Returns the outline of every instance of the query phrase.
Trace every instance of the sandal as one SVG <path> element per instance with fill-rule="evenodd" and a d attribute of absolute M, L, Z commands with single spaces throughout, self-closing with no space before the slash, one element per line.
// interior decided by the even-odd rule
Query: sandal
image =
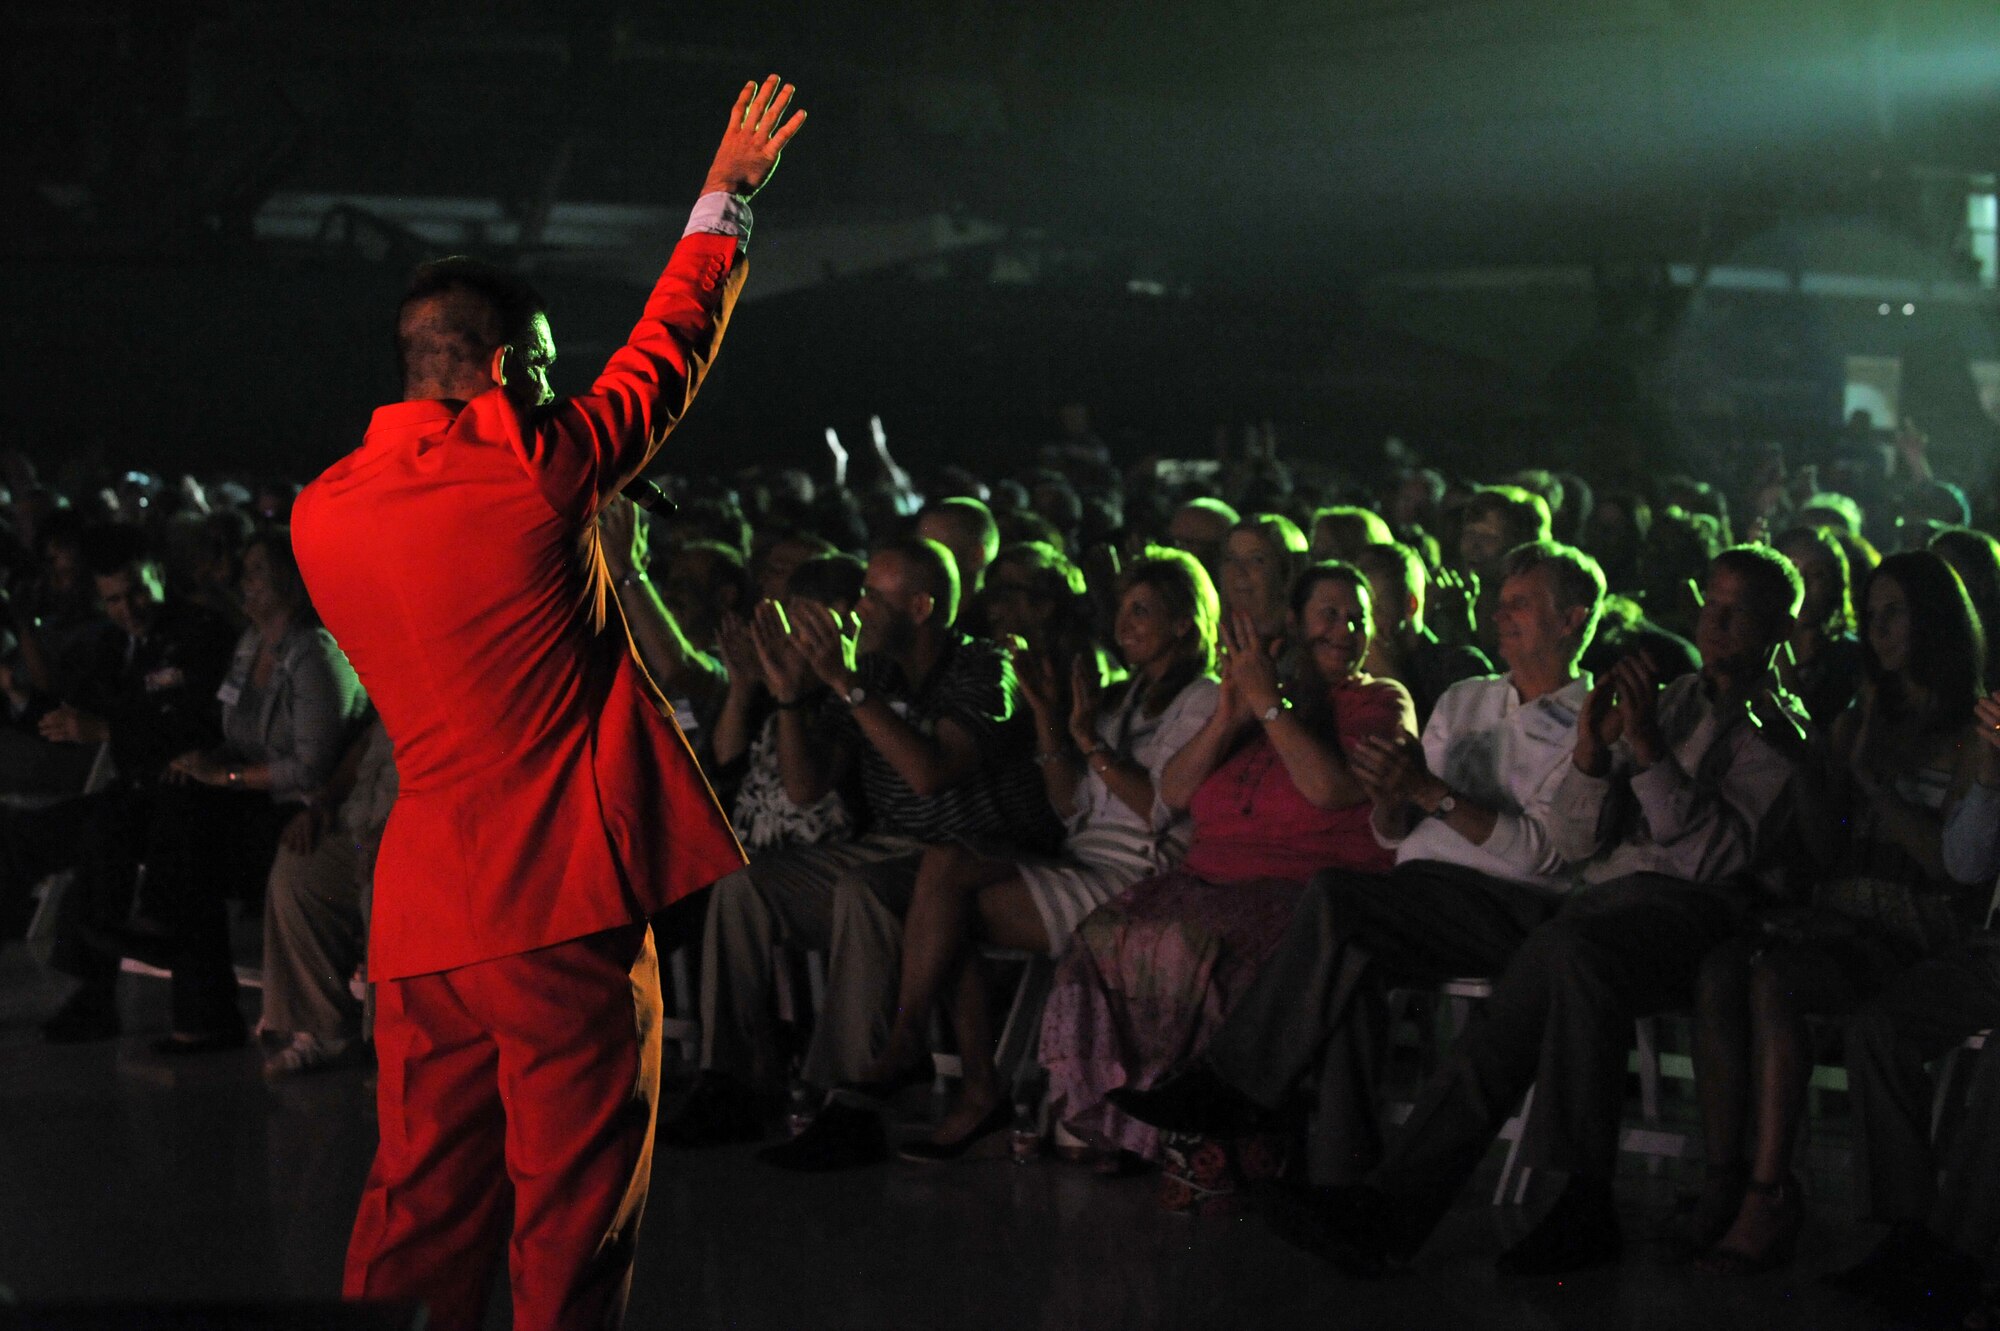
<path fill-rule="evenodd" d="M 1708 1274 L 1729 1277 L 1753 1276 L 1785 1267 L 1793 1261 L 1805 1214 L 1798 1180 L 1789 1175 L 1775 1182 L 1765 1183 L 1752 1179 L 1745 1184 L 1744 1207 L 1748 1208 L 1754 1199 L 1765 1199 L 1772 1214 L 1774 1236 L 1762 1252 L 1750 1252 L 1718 1242 L 1695 1261 L 1696 1268 Z"/>

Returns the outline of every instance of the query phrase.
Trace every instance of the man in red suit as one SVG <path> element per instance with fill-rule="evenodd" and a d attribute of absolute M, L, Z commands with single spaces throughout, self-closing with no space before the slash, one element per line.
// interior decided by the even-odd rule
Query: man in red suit
<path fill-rule="evenodd" d="M 621 1321 L 649 1174 L 658 1080 L 661 1000 L 648 916 L 741 866 L 742 853 L 669 712 L 606 616 L 612 599 L 593 519 L 602 504 L 640 473 L 689 404 L 716 351 L 745 274 L 749 203 L 803 120 L 776 76 L 742 90 L 692 218 L 631 336 L 585 395 L 555 404 L 546 379 L 555 351 L 539 297 L 506 271 L 458 258 L 421 268 L 397 318 L 405 401 L 376 410 L 364 443 L 300 495 L 292 518 L 297 556 L 317 607 L 365 682 L 393 742 L 402 789 L 377 860 L 370 974 L 378 982 L 379 1148 L 359 1208 L 344 1279 L 349 1298 L 422 1298 L 444 1331 L 477 1327 L 501 1252 L 509 1254 L 516 1328 L 598 1327 Z"/>

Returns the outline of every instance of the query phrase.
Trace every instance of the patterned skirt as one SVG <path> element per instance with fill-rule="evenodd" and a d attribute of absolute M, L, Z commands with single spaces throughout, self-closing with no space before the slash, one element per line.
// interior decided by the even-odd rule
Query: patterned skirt
<path fill-rule="evenodd" d="M 1042 1025 L 1040 1057 L 1050 1076 L 1050 1096 L 1055 1119 L 1084 1141 L 1160 1159 L 1160 1134 L 1106 1104 L 1105 1094 L 1122 1085 L 1151 1088 L 1201 1052 L 1255 977 L 1290 923 L 1304 884 L 1283 878 L 1214 883 L 1180 871 L 1142 881 L 1093 912 L 1081 923 L 1059 967 Z"/>

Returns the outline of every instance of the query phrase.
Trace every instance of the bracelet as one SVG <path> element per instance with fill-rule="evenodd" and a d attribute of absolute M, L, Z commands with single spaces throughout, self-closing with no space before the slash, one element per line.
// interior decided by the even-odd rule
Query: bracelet
<path fill-rule="evenodd" d="M 1045 768 L 1061 760 L 1065 756 L 1062 750 L 1050 751 L 1038 751 L 1033 756 L 1033 760 L 1037 766 Z"/>
<path fill-rule="evenodd" d="M 808 695 L 803 694 L 789 701 L 774 700 L 774 705 L 778 711 L 792 711 L 801 709 L 807 705 Z"/>
<path fill-rule="evenodd" d="M 1099 743 L 1095 743 L 1090 746 L 1080 750 L 1083 757 L 1087 760 L 1100 754 L 1110 752 L 1109 746 Z"/>

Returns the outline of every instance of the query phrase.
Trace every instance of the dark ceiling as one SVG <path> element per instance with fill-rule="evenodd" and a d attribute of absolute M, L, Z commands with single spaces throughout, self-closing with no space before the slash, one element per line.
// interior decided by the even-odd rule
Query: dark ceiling
<path fill-rule="evenodd" d="M 774 5 L 436 0 L 162 0 L 66 5 L 15 2 L 6 9 L 13 190 L 4 239 L 12 250 L 134 249 L 247 233 L 247 217 L 271 190 L 485 196 L 528 214 L 553 199 L 678 203 L 698 179 L 716 116 L 744 77 L 775 68 L 798 81 L 815 118 L 772 200 L 794 217 L 853 220 L 948 210 L 1102 243 L 1161 270 L 1240 278 L 1273 265 L 1320 275 L 1443 263 L 1690 255 L 1734 218 L 1787 210 L 1914 210 L 1913 167 L 1993 171 L 2000 159 L 2000 7 L 1987 0 L 1374 0 L 1337 5 L 1293 0 L 1078 0 L 1057 8 L 996 0 L 828 0 Z"/>

